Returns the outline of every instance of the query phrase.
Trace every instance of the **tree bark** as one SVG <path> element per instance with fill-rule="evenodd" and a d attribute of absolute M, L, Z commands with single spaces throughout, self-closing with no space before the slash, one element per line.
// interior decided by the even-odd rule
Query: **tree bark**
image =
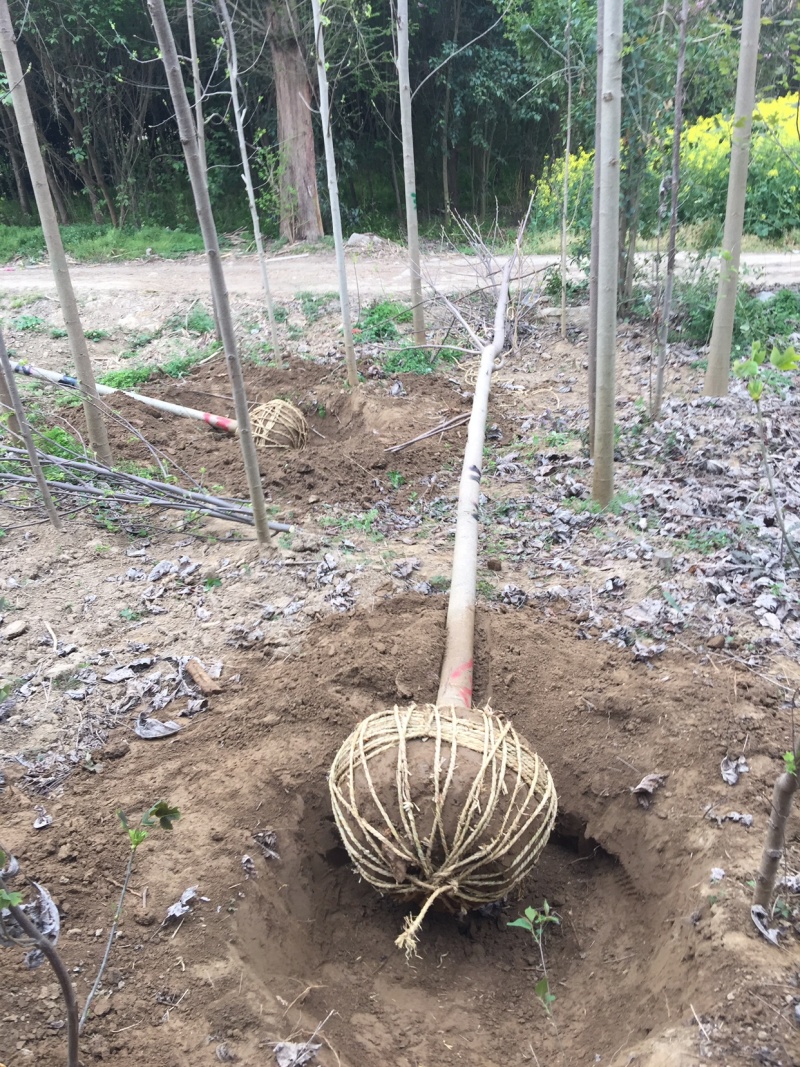
<path fill-rule="evenodd" d="M 202 169 L 196 133 L 186 90 L 182 79 L 177 51 L 163 0 L 148 0 L 148 7 L 160 50 L 177 121 L 208 261 L 214 305 L 219 318 L 219 324 L 233 396 L 240 445 L 253 511 L 254 522 L 259 543 L 269 546 L 271 539 L 257 453 L 252 432 L 243 375 L 236 344 L 234 325 L 221 260 L 218 240 L 207 183 L 207 175 Z"/>
<path fill-rule="evenodd" d="M 674 281 L 678 222 L 678 196 L 680 184 L 680 155 L 683 118 L 683 86 L 689 6 L 689 0 L 682 0 L 680 18 L 679 43 L 675 87 L 675 107 L 670 194 L 671 202 L 666 275 L 658 337 L 656 385 L 651 418 L 658 418 L 663 400 L 665 371 L 668 351 L 669 323 L 671 312 Z"/>
<path fill-rule="evenodd" d="M 757 876 L 752 903 L 767 910 L 774 887 L 775 880 L 785 846 L 785 829 L 792 807 L 794 795 L 798 787 L 797 773 L 792 774 L 787 771 L 778 777 L 774 785 L 767 835 Z M 800 765 L 800 742 L 794 748 L 795 769 Z"/>
<path fill-rule="evenodd" d="M 238 84 L 238 54 L 234 30 L 227 5 L 226 0 L 218 0 L 218 8 L 227 50 L 232 103 L 242 164 L 242 175 L 246 188 L 262 282 L 270 327 L 273 350 L 276 357 L 280 354 L 280 347 L 265 255 L 244 130 L 243 110 L 240 106 Z M 204 139 L 198 138 L 198 147 L 202 163 L 205 159 Z M 187 11 L 191 6 L 193 0 L 187 0 Z M 195 94 L 199 90 L 196 83 Z"/>
<path fill-rule="evenodd" d="M 408 0 L 398 0 L 396 20 L 397 34 L 397 47 L 396 64 L 398 73 L 403 151 L 406 216 L 410 272 L 414 343 L 423 346 L 426 342 L 425 325 L 421 278 L 416 185 L 413 138 L 412 111 L 409 72 L 409 27 Z"/>
<path fill-rule="evenodd" d="M 280 234 L 288 240 L 316 241 L 324 235 L 318 197 L 311 102 L 311 88 L 305 63 L 294 28 L 294 0 L 268 0 L 266 7 L 271 55 L 274 69 L 280 155 Z"/>
<path fill-rule="evenodd" d="M 594 456 L 595 420 L 596 416 L 597 334 L 598 279 L 599 259 L 599 214 L 601 179 L 600 152 L 602 105 L 602 75 L 603 55 L 604 9 L 605 0 L 597 0 L 597 54 L 595 136 L 594 141 L 595 149 L 593 183 L 593 204 L 592 208 L 589 295 L 588 368 L 589 444 L 589 455 Z"/>
<path fill-rule="evenodd" d="M 79 383 L 90 443 L 99 461 L 111 466 L 111 454 L 105 426 L 100 412 L 95 379 L 72 285 L 37 135 L 15 39 L 7 0 L 0 0 L 0 50 L 8 79 L 17 125 L 33 188 L 45 241 Z"/>
<path fill-rule="evenodd" d="M 704 396 L 727 396 L 730 372 L 730 360 L 738 283 L 753 113 L 755 102 L 755 89 L 761 16 L 761 0 L 744 0 L 728 188 L 726 211 L 716 304 L 704 386 Z"/>
<path fill-rule="evenodd" d="M 329 90 L 325 65 L 324 38 L 321 17 L 320 0 L 311 0 L 314 23 L 316 62 L 318 80 L 320 112 L 323 134 L 332 225 L 335 247 L 348 381 L 352 389 L 358 386 L 358 375 L 354 349 L 346 266 L 339 199 L 337 171 L 334 152 L 329 103 Z"/>
<path fill-rule="evenodd" d="M 596 416 L 594 445 L 593 498 L 603 507 L 608 505 L 613 495 L 615 376 L 619 226 L 620 151 L 622 72 L 623 0 L 606 0 L 604 16 L 603 79 L 601 132 L 601 178 L 598 235 L 599 249 L 598 268 Z"/>

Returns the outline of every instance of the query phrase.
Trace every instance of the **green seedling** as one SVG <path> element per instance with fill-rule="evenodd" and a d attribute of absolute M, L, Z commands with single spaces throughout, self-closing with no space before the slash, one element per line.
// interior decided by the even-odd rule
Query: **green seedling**
<path fill-rule="evenodd" d="M 216 575 L 211 575 L 205 579 L 203 585 L 205 590 L 208 591 L 222 585 L 222 579 Z"/>
<path fill-rule="evenodd" d="M 406 481 L 405 477 L 397 470 L 393 470 L 388 472 L 387 473 L 387 477 L 391 485 L 394 489 L 400 488 Z"/>
<path fill-rule="evenodd" d="M 543 948 L 544 933 L 548 925 L 553 924 L 560 925 L 560 918 L 550 910 L 549 902 L 545 900 L 541 909 L 530 907 L 525 908 L 524 915 L 508 923 L 507 927 L 514 927 L 523 929 L 529 932 L 538 949 L 544 974 L 534 987 L 534 992 L 542 1004 L 548 1016 L 552 1015 L 552 1006 L 557 998 L 550 990 Z"/>
<path fill-rule="evenodd" d="M 126 607 L 120 610 L 119 614 L 122 619 L 127 622 L 134 622 L 139 621 L 142 617 L 141 613 L 129 607 Z"/>
<path fill-rule="evenodd" d="M 788 751 L 784 753 L 783 757 L 786 773 L 792 776 L 797 776 L 797 767 L 795 753 L 791 751 Z"/>

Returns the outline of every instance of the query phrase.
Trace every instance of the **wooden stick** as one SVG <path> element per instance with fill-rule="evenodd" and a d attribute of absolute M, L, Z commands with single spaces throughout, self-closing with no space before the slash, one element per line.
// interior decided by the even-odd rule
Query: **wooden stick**
<path fill-rule="evenodd" d="M 191 658 L 186 665 L 186 671 L 204 695 L 212 695 L 222 691 L 222 686 L 209 675 L 196 658 Z"/>
<path fill-rule="evenodd" d="M 396 453 L 401 451 L 413 444 L 462 425 L 470 419 L 470 412 L 464 412 L 419 435 L 414 438 L 399 444 L 385 448 L 384 452 Z"/>
<path fill-rule="evenodd" d="M 29 424 L 26 417 L 15 382 L 10 360 L 6 348 L 2 331 L 0 329 L 0 376 L 4 379 L 20 433 L 24 441 L 30 464 L 43 499 L 51 523 L 58 532 L 62 529 L 61 523 L 41 467 Z"/>

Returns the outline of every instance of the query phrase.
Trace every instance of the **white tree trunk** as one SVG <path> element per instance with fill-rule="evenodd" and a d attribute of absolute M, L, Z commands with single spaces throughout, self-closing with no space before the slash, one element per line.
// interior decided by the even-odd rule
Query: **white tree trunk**
<path fill-rule="evenodd" d="M 336 258 L 348 381 L 352 389 L 358 385 L 358 375 L 354 349 L 347 277 L 339 198 L 338 183 L 330 116 L 329 91 L 325 62 L 324 39 L 321 17 L 320 0 L 312 0 L 312 7 L 315 37 L 316 65 L 319 90 L 319 102 L 326 162 L 327 180 Z"/>
<path fill-rule="evenodd" d="M 673 144 L 670 194 L 671 202 L 666 277 L 658 336 L 656 389 L 653 403 L 652 418 L 658 418 L 664 392 L 664 381 L 668 352 L 669 322 L 671 314 L 674 281 L 678 219 L 678 196 L 680 184 L 680 154 L 683 117 L 683 85 L 689 5 L 689 0 L 682 0 L 680 19 L 679 42 L 675 87 Z"/>
<path fill-rule="evenodd" d="M 94 374 L 71 280 L 28 96 L 17 48 L 7 0 L 0 0 L 0 46 L 20 137 L 35 197 L 47 249 L 79 384 L 91 447 L 102 464 L 111 466 L 111 454 L 105 425 L 100 410 Z"/>
<path fill-rule="evenodd" d="M 177 121 L 208 261 L 212 294 L 216 308 L 234 402 L 240 446 L 249 489 L 257 538 L 263 546 L 271 543 L 264 495 L 259 472 L 258 456 L 253 438 L 242 371 L 236 344 L 234 325 L 220 256 L 218 239 L 208 190 L 206 173 L 202 168 L 195 128 L 185 87 L 182 79 L 177 51 L 163 0 L 148 0 L 148 7 L 157 38 Z"/>
<path fill-rule="evenodd" d="M 207 165 L 204 121 L 202 104 L 203 98 L 203 89 L 199 71 L 199 59 L 197 49 L 194 16 L 194 0 L 186 0 L 186 9 L 194 99 L 196 137 L 203 171 L 207 173 Z"/>
<path fill-rule="evenodd" d="M 596 106 L 594 146 L 595 150 L 593 173 L 593 203 L 592 208 L 589 295 L 588 374 L 589 437 L 589 454 L 593 457 L 594 447 L 596 408 L 596 384 L 598 269 L 599 251 L 599 214 L 601 175 L 600 168 L 600 150 L 602 107 L 602 69 L 604 18 L 604 0 L 597 0 L 597 20 L 596 25 L 597 43 Z"/>
<path fill-rule="evenodd" d="M 277 358 L 280 352 L 278 334 L 261 230 L 244 130 L 244 113 L 240 104 L 238 86 L 238 54 L 234 31 L 226 0 L 218 0 L 218 10 L 227 49 L 231 98 L 242 165 L 242 176 L 246 188 L 262 282 L 270 327 L 273 350 Z M 205 157 L 202 153 L 200 159 L 204 162 Z"/>
<path fill-rule="evenodd" d="M 603 79 L 601 130 L 601 175 L 598 238 L 597 369 L 593 483 L 592 496 L 602 507 L 607 506 L 613 495 L 614 418 L 615 414 L 615 373 L 619 231 L 620 148 L 622 79 L 623 0 L 606 0 L 604 14 Z"/>
<path fill-rule="evenodd" d="M 479 520 L 478 514 L 485 434 L 491 378 L 497 356 L 501 353 L 505 344 L 506 313 L 511 272 L 519 249 L 519 237 L 516 251 L 506 262 L 499 288 L 492 341 L 482 349 L 467 437 L 459 490 L 451 587 L 448 606 L 446 647 L 441 672 L 437 704 L 442 707 L 470 708 L 472 704 L 473 675 L 474 624 L 476 605 Z"/>
<path fill-rule="evenodd" d="M 730 371 L 730 360 L 739 272 L 753 113 L 755 104 L 755 89 L 761 16 L 761 0 L 744 0 L 727 200 L 723 240 L 720 262 L 717 298 L 704 385 L 704 395 L 727 396 Z"/>
<path fill-rule="evenodd" d="M 572 80 L 571 57 L 571 19 L 572 15 L 571 0 L 568 1 L 565 37 L 565 60 L 567 84 L 567 109 L 561 218 L 561 260 L 560 264 L 561 280 L 561 335 L 565 340 L 567 336 L 567 241 L 569 194 L 569 167 L 571 147 L 572 119 Z"/>
<path fill-rule="evenodd" d="M 413 136 L 411 96 L 408 59 L 409 53 L 409 31 L 408 0 L 398 0 L 396 21 L 397 31 L 397 54 L 396 58 L 399 86 L 407 229 L 411 283 L 414 343 L 423 346 L 426 340 L 421 278 Z"/>

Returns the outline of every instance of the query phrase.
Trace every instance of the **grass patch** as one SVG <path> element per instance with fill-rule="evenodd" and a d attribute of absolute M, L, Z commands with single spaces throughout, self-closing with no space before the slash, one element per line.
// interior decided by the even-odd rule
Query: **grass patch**
<path fill-rule="evenodd" d="M 375 302 L 364 310 L 357 326 L 353 331 L 359 341 L 370 343 L 380 343 L 392 340 L 399 340 L 400 334 L 397 328 L 397 324 L 410 322 L 412 318 L 412 310 L 399 301 L 384 300 Z"/>
<path fill-rule="evenodd" d="M 16 330 L 23 331 L 38 331 L 43 325 L 44 321 L 40 316 L 32 315 L 20 315 L 13 321 L 13 326 Z"/>
<path fill-rule="evenodd" d="M 136 259 L 151 254 L 166 258 L 177 258 L 191 253 L 202 252 L 204 247 L 200 233 L 152 226 L 119 230 L 109 225 L 77 224 L 60 227 L 66 253 L 79 262 L 101 262 L 113 259 Z M 38 261 L 46 258 L 46 250 L 41 228 L 37 226 L 0 226 L 0 263 L 21 259 Z"/>
<path fill-rule="evenodd" d="M 334 301 L 338 303 L 338 295 L 335 293 L 327 293 L 318 295 L 305 291 L 297 294 L 296 299 L 300 304 L 302 312 L 308 323 L 314 322 L 318 320 L 324 307 Z"/>
<path fill-rule="evenodd" d="M 389 353 L 383 363 L 383 369 L 390 374 L 427 374 L 432 373 L 440 362 L 456 363 L 460 354 L 456 350 L 449 348 L 419 348 L 409 345 Z"/>
<path fill-rule="evenodd" d="M 173 378 L 183 378 L 193 366 L 207 357 L 208 353 L 204 351 L 196 351 L 174 357 L 161 364 L 146 366 L 141 365 L 110 371 L 98 378 L 99 384 L 122 390 L 132 390 L 158 376 L 163 375 Z"/>

